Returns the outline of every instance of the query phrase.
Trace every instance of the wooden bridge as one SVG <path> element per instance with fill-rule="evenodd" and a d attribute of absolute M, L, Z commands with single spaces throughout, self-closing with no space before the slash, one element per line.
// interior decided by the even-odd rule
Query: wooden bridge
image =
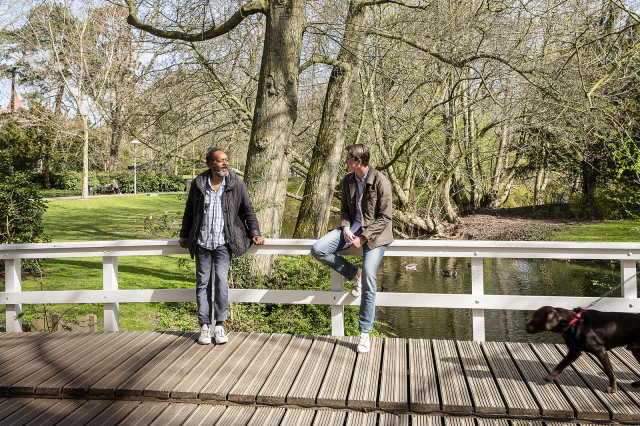
<path fill-rule="evenodd" d="M 541 380 L 562 357 L 563 345 L 407 339 L 373 338 L 370 354 L 355 354 L 355 337 L 274 335 L 255 333 L 231 333 L 228 345 L 197 345 L 195 332 L 117 332 L 59 333 L 5 333 L 0 336 L 0 424 L 47 424 L 108 424 L 335 425 L 487 425 L 640 423 L 640 391 L 628 385 L 639 378 L 640 368 L 629 352 L 623 349 L 613 350 L 612 363 L 620 381 L 618 393 L 606 394 L 607 380 L 598 363 L 586 353 L 551 384 Z"/>

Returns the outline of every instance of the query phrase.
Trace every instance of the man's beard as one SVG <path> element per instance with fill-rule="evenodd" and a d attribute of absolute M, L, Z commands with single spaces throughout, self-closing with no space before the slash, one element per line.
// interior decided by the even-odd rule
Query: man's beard
<path fill-rule="evenodd" d="M 214 165 L 212 167 L 214 174 L 220 177 L 226 177 L 230 174 L 229 173 L 228 169 L 224 170 Z"/>

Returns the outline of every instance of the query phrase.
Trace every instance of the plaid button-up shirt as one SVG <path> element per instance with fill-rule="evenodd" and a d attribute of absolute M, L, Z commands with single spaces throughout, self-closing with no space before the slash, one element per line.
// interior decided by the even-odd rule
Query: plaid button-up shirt
<path fill-rule="evenodd" d="M 226 183 L 226 178 L 224 178 L 217 191 L 212 188 L 210 179 L 207 179 L 207 188 L 205 196 L 205 205 L 202 226 L 198 241 L 198 245 L 209 250 L 214 250 L 220 246 L 227 243 L 224 232 L 224 220 L 222 206 L 222 195 L 224 191 Z"/>

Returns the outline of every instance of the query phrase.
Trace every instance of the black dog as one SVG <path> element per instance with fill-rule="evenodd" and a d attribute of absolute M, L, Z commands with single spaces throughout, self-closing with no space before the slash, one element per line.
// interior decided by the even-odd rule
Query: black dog
<path fill-rule="evenodd" d="M 590 352 L 600 360 L 604 371 L 609 379 L 608 393 L 614 393 L 617 389 L 616 378 L 606 351 L 613 348 L 626 345 L 626 349 L 630 350 L 636 359 L 640 363 L 640 315 L 638 314 L 577 309 L 571 310 L 556 307 L 544 306 L 533 313 L 533 317 L 523 328 L 529 333 L 535 333 L 546 331 L 561 333 L 569 349 L 567 354 L 548 376 L 543 379 L 547 381 L 553 381 L 562 370 L 576 360 L 582 351 Z M 640 387 L 640 380 L 632 383 L 633 387 Z"/>

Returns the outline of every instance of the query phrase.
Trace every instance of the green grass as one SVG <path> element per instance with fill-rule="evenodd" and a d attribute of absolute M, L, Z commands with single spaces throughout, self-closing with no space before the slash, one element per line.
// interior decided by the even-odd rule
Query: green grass
<path fill-rule="evenodd" d="M 591 242 L 640 242 L 640 225 L 639 221 L 627 220 L 613 221 L 607 220 L 602 222 L 579 225 L 568 227 L 559 232 L 553 234 L 552 241 L 568 241 Z"/>
<path fill-rule="evenodd" d="M 184 194 L 164 194 L 156 195 L 93 197 L 88 200 L 72 199 L 50 200 L 42 222 L 46 234 L 55 242 L 174 238 L 180 224 L 177 215 L 183 212 L 186 199 Z M 179 264 L 180 260 L 193 263 L 186 253 L 184 256 L 139 256 L 118 258 L 118 288 L 125 289 L 191 288 L 195 285 L 193 273 Z M 41 264 L 42 276 L 38 273 L 24 275 L 22 285 L 24 291 L 45 290 L 52 291 L 102 289 L 102 258 L 61 258 L 44 260 Z M 154 330 L 160 322 L 164 329 L 170 328 L 162 317 L 171 316 L 174 309 L 185 310 L 170 304 L 120 304 L 120 326 L 122 330 Z M 81 305 L 57 305 L 53 306 L 23 305 L 24 323 L 28 323 L 38 317 L 54 312 L 65 313 L 63 319 L 72 320 L 90 313 L 97 314 L 101 330 L 103 321 L 102 305 L 85 304 Z M 160 235 L 152 235 L 145 228 L 145 223 L 165 229 L 160 219 L 166 213 L 170 221 L 168 231 Z M 196 328 L 198 322 L 193 315 L 188 324 L 174 322 L 174 328 Z"/>
<path fill-rule="evenodd" d="M 49 201 L 47 210 L 43 218 L 43 225 L 45 232 L 55 242 L 78 241 L 165 238 L 170 236 L 151 236 L 144 228 L 145 221 L 151 214 L 153 223 L 157 223 L 158 219 L 166 212 L 168 216 L 174 217 L 184 211 L 186 194 L 164 194 L 155 195 L 92 197 L 87 200 L 75 199 L 62 199 Z"/>

